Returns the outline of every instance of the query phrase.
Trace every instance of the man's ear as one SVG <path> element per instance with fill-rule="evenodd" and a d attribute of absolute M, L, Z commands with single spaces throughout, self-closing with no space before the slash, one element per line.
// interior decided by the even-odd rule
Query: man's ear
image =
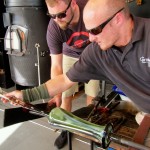
<path fill-rule="evenodd" d="M 76 4 L 76 0 L 70 0 L 72 1 L 71 4 L 72 7 L 75 7 L 77 3 Z"/>
<path fill-rule="evenodd" d="M 118 13 L 117 15 L 116 13 L 115 19 L 115 23 L 118 24 L 122 24 L 123 20 L 123 16 L 124 17 L 122 13 Z"/>

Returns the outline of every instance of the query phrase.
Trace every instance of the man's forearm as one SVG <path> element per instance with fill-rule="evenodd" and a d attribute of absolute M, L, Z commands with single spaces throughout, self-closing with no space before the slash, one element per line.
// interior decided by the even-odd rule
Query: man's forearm
<path fill-rule="evenodd" d="M 53 79 L 48 81 L 45 83 L 48 91 L 49 95 L 54 96 L 61 93 L 66 90 L 68 89 L 76 83 L 74 82 L 73 82 L 64 74 L 60 75 L 57 76 L 57 77 Z"/>
<path fill-rule="evenodd" d="M 52 67 L 51 70 L 51 79 L 53 79 L 57 76 L 63 74 L 62 68 L 56 67 Z"/>
<path fill-rule="evenodd" d="M 51 78 L 52 79 L 59 75 L 63 74 L 62 62 L 62 58 L 63 58 L 62 54 L 55 54 L 51 55 L 51 69 L 50 67 L 51 71 L 51 76 L 50 74 Z"/>
<path fill-rule="evenodd" d="M 30 102 L 38 100 L 43 99 L 49 98 L 61 93 L 69 88 L 76 83 L 73 83 L 75 82 L 70 81 L 68 77 L 67 76 L 62 74 L 51 80 L 49 80 L 45 83 L 37 87 L 30 89 L 22 90 L 23 96 L 23 100 L 27 102 Z"/>
<path fill-rule="evenodd" d="M 49 94 L 45 84 L 43 84 L 37 87 L 35 87 L 31 89 L 22 90 L 22 97 L 25 102 L 31 102 L 42 99 L 46 99 L 51 97 Z"/>
<path fill-rule="evenodd" d="M 60 64 L 58 68 L 58 66 L 56 67 L 52 65 L 51 70 L 51 79 L 53 79 L 59 75 L 63 74 L 63 71 L 61 66 Z M 61 100 L 61 98 L 62 94 L 60 93 L 56 95 L 55 94 L 55 98 Z"/>

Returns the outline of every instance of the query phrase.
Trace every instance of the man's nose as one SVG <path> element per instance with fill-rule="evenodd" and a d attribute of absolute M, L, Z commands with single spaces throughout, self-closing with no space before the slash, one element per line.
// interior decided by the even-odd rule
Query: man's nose
<path fill-rule="evenodd" d="M 56 16 L 55 20 L 57 21 L 61 20 Z"/>
<path fill-rule="evenodd" d="M 89 34 L 89 39 L 91 42 L 95 42 L 96 40 L 96 36 L 90 33 Z"/>

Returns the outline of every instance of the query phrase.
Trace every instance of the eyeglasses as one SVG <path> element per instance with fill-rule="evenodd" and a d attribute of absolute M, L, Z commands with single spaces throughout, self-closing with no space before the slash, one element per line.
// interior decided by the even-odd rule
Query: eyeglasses
<path fill-rule="evenodd" d="M 96 27 L 92 29 L 86 31 L 94 35 L 97 35 L 102 32 L 103 28 L 115 17 L 117 13 L 121 12 L 124 8 L 121 9 L 114 14 L 113 16 L 108 19 L 103 23 L 97 27 Z"/>
<path fill-rule="evenodd" d="M 72 0 L 71 0 L 68 5 L 65 11 L 62 12 L 57 14 L 50 14 L 48 11 L 47 15 L 51 16 L 51 18 L 56 19 L 56 17 L 60 19 L 67 17 L 66 16 L 67 11 L 69 8 L 71 4 Z"/>

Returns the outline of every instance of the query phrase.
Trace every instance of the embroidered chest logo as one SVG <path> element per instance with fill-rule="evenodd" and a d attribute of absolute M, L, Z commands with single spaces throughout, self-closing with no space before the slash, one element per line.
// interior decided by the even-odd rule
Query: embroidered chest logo
<path fill-rule="evenodd" d="M 140 59 L 140 61 L 144 64 L 148 64 L 148 67 L 150 67 L 150 58 L 146 58 L 142 56 Z"/>

